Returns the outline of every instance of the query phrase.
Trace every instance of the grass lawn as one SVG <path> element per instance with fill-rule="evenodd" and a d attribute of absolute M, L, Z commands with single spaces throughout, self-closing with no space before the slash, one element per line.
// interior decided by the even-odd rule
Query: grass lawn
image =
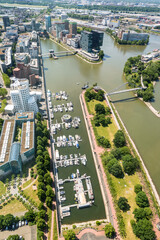
<path fill-rule="evenodd" d="M 9 203 L 6 205 L 1 209 L 0 210 L 0 215 L 4 215 L 9 214 L 9 213 L 14 215 L 15 214 L 19 215 L 19 213 L 27 211 L 27 210 L 21 202 L 16 199 L 12 200 L 11 199 L 10 203 Z"/>
<path fill-rule="evenodd" d="M 29 195 L 31 199 L 32 198 L 36 203 L 40 204 L 40 201 L 37 195 L 37 190 L 33 190 L 32 185 L 31 186 L 24 190 L 24 192 L 28 197 Z M 36 184 L 37 187 L 38 185 L 38 181 L 36 180 L 34 184 Z"/>
<path fill-rule="evenodd" d="M 131 227 L 130 220 L 135 218 L 134 217 L 133 212 L 136 207 L 138 207 L 136 204 L 135 199 L 136 195 L 134 191 L 134 187 L 136 184 L 140 184 L 140 181 L 138 176 L 136 172 L 134 175 L 130 176 L 129 176 L 125 174 L 125 176 L 123 179 L 119 179 L 111 175 L 113 183 L 115 187 L 117 194 L 117 199 L 119 199 L 119 197 L 126 197 L 128 200 L 128 202 L 131 207 L 129 211 L 128 212 L 124 212 L 122 211 L 121 210 L 124 221 L 126 227 L 126 231 L 127 235 L 126 239 L 131 239 L 133 240 L 138 239 L 134 234 Z"/>
<path fill-rule="evenodd" d="M 96 131 L 99 136 L 103 136 L 109 140 L 110 140 L 111 146 L 112 144 L 112 143 L 114 136 L 118 129 L 114 119 L 113 118 L 111 119 L 112 123 L 107 126 L 109 127 L 98 126 L 100 127 L 95 127 Z M 99 103 L 105 105 L 103 106 L 107 107 L 106 101 L 101 102 L 96 100 L 91 100 L 93 101 L 88 102 L 88 105 L 90 113 L 94 115 L 95 113 L 95 105 Z M 93 122 L 92 123 L 93 125 Z"/>
<path fill-rule="evenodd" d="M 95 105 L 97 104 L 101 104 L 105 106 L 103 107 L 107 107 L 105 100 L 102 102 L 98 101 L 94 99 L 95 100 L 90 100 L 92 101 L 88 102 L 89 110 L 89 112 L 94 115 L 95 113 Z"/>
<path fill-rule="evenodd" d="M 0 181 L 0 196 L 5 194 L 6 190 L 5 184 L 4 183 Z"/>
<path fill-rule="evenodd" d="M 50 240 L 51 234 L 51 230 L 52 216 L 52 210 L 51 209 L 47 208 L 48 222 L 48 240 Z"/>
<path fill-rule="evenodd" d="M 31 179 L 27 181 L 23 184 L 23 188 L 25 188 L 29 185 L 31 184 L 32 180 L 33 179 Z"/>

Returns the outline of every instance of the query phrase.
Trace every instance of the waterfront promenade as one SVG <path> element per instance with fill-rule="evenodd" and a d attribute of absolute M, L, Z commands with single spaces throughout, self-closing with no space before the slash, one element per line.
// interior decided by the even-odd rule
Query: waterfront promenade
<path fill-rule="evenodd" d="M 98 146 L 96 141 L 94 133 L 91 122 L 92 115 L 89 114 L 88 111 L 85 101 L 84 96 L 85 91 L 84 90 L 80 96 L 80 101 L 84 117 L 88 134 L 94 159 L 97 173 L 99 180 L 100 185 L 103 198 L 105 207 L 106 215 L 108 222 L 111 222 L 115 229 L 117 234 L 118 239 L 121 239 L 119 234 L 117 220 L 116 213 L 114 208 L 113 199 L 110 192 L 108 183 L 107 182 L 106 173 L 105 175 L 104 169 L 102 164 L 101 155 L 103 153 L 104 149 Z"/>

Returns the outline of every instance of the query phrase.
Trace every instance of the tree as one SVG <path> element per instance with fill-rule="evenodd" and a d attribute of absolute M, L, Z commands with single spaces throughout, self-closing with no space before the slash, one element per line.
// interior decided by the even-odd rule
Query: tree
<path fill-rule="evenodd" d="M 137 222 L 137 223 L 133 220 L 131 220 L 131 223 L 133 231 L 136 236 L 142 240 L 152 240 L 156 239 L 156 236 L 154 231 L 153 230 L 153 226 L 151 222 L 149 220 L 145 219 L 142 219 Z"/>
<path fill-rule="evenodd" d="M 40 201 L 44 202 L 46 197 L 45 191 L 41 189 L 39 189 L 37 194 L 39 199 L 40 199 Z"/>
<path fill-rule="evenodd" d="M 40 112 L 39 111 L 36 115 L 36 119 L 39 121 L 41 121 L 41 119 L 42 117 Z"/>
<path fill-rule="evenodd" d="M 8 93 L 6 89 L 4 88 L 0 88 L 0 96 L 5 97 L 7 94 Z"/>
<path fill-rule="evenodd" d="M 136 170 L 139 166 L 138 160 L 135 158 L 133 158 L 133 156 L 129 154 L 124 156 L 123 155 L 122 161 L 123 159 L 123 166 L 125 173 L 128 173 L 126 174 L 130 175 L 134 174 Z"/>
<path fill-rule="evenodd" d="M 4 215 L 0 215 L 0 230 L 2 230 L 4 226 L 3 223 L 4 219 Z"/>
<path fill-rule="evenodd" d="M 6 239 L 9 240 L 19 240 L 20 238 L 20 236 L 16 234 L 17 235 L 11 235 Z M 22 240 L 24 240 L 23 236 L 21 239 Z"/>
<path fill-rule="evenodd" d="M 65 236 L 64 235 L 65 239 L 66 240 L 76 240 L 76 235 L 73 230 L 68 230 Z"/>
<path fill-rule="evenodd" d="M 118 201 L 118 207 L 124 212 L 128 211 L 130 209 L 130 205 L 128 204 L 128 200 L 124 197 L 120 197 Z"/>
<path fill-rule="evenodd" d="M 102 60 L 104 56 L 104 54 L 103 50 L 100 50 L 98 56 L 99 54 L 99 59 Z"/>
<path fill-rule="evenodd" d="M 26 212 L 24 216 L 27 221 L 30 222 L 34 222 L 35 220 L 36 214 L 32 211 L 34 210 L 28 210 L 30 211 Z"/>
<path fill-rule="evenodd" d="M 115 234 L 115 230 L 113 226 L 112 226 L 110 222 L 109 224 L 105 225 L 105 233 L 106 237 L 110 238 L 114 238 Z"/>
<path fill-rule="evenodd" d="M 140 207 L 144 208 L 145 207 L 149 207 L 149 202 L 147 197 L 145 193 L 146 192 L 140 191 L 142 192 L 138 192 L 136 196 L 136 204 Z"/>
<path fill-rule="evenodd" d="M 53 199 L 55 195 L 51 186 L 49 185 L 47 185 L 46 197 L 51 197 L 49 198 Z"/>
<path fill-rule="evenodd" d="M 47 198 L 46 196 L 46 203 L 47 207 L 52 208 L 52 198 L 48 196 Z"/>
<path fill-rule="evenodd" d="M 123 178 L 124 175 L 122 170 L 121 166 L 118 161 L 114 158 L 114 159 L 111 160 L 107 165 L 108 171 L 114 176 L 118 178 Z"/>
<path fill-rule="evenodd" d="M 47 185 L 51 185 L 52 183 L 52 179 L 49 173 L 46 173 L 44 176 L 44 180 Z"/>
<path fill-rule="evenodd" d="M 38 214 L 38 218 L 40 218 L 44 219 L 46 214 L 46 213 L 47 212 L 43 209 L 39 211 Z"/>
<path fill-rule="evenodd" d="M 147 208 L 137 208 L 133 211 L 134 217 L 136 220 L 137 221 L 141 220 L 139 219 L 144 219 L 145 218 L 149 220 L 152 216 L 152 212 L 150 208 L 146 207 Z"/>
<path fill-rule="evenodd" d="M 137 183 L 134 187 L 134 191 L 136 194 L 142 191 L 142 185 L 138 184 Z"/>
<path fill-rule="evenodd" d="M 105 114 L 105 109 L 104 105 L 100 104 L 96 104 L 95 106 L 95 110 L 97 115 L 104 114 Z"/>
<path fill-rule="evenodd" d="M 3 220 L 3 224 L 5 227 L 9 227 L 13 224 L 15 219 L 13 215 L 12 214 L 9 214 L 5 215 Z"/>
<path fill-rule="evenodd" d="M 123 130 L 118 130 L 114 136 L 114 137 L 113 141 L 115 146 L 118 148 L 122 147 L 126 145 L 126 142 L 124 134 L 122 131 Z"/>
<path fill-rule="evenodd" d="M 44 230 L 46 226 L 45 220 L 41 218 L 39 220 L 38 218 L 37 225 L 38 230 L 43 231 L 44 231 Z"/>

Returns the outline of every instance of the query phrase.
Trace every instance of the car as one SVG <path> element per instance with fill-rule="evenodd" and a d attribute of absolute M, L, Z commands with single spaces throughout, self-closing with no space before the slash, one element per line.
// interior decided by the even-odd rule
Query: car
<path fill-rule="evenodd" d="M 26 219 L 25 224 L 28 225 L 28 221 Z"/>
<path fill-rule="evenodd" d="M 19 222 L 19 227 L 21 227 L 22 226 L 22 222 L 20 220 Z"/>

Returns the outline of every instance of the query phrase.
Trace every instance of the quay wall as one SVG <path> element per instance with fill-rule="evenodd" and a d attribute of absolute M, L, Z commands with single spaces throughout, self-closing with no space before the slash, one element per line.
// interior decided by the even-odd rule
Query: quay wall
<path fill-rule="evenodd" d="M 140 154 L 135 144 L 129 134 L 120 116 L 113 103 L 111 104 L 110 105 L 112 112 L 115 112 L 117 116 L 116 118 L 115 114 L 113 114 L 114 118 L 118 124 L 117 126 L 120 126 L 117 120 L 117 117 L 118 117 L 119 120 L 123 128 L 124 129 L 127 136 L 128 137 L 131 144 L 140 160 L 147 178 L 149 181 L 152 191 L 152 192 L 154 195 L 159 206 L 160 206 L 160 198 L 157 191 L 155 186 L 146 167 Z M 105 97 L 106 101 L 110 103 L 109 99 L 108 98 L 106 94 L 105 95 Z M 105 92 L 106 93 L 107 92 L 103 89 Z"/>
<path fill-rule="evenodd" d="M 43 59 L 41 56 L 40 60 L 41 71 L 42 77 L 42 81 L 44 92 L 45 101 L 47 113 L 48 119 L 49 130 L 51 130 L 51 124 L 49 114 L 48 102 L 47 95 L 46 78 L 45 79 L 44 66 Z M 50 133 L 51 152 L 51 156 L 52 156 L 51 160 L 53 165 L 53 170 L 55 169 L 54 164 L 54 160 L 53 162 L 54 156 L 54 144 L 52 144 L 52 137 Z M 59 210 L 57 207 L 56 216 L 57 221 L 57 226 L 58 232 L 57 230 L 58 236 L 58 240 L 59 238 L 59 234 L 61 231 L 61 227 L 59 223 Z M 39 47 L 39 51 L 40 55 L 42 55 L 41 43 L 40 41 Z M 55 174 L 55 170 L 54 173 L 54 180 L 56 183 Z M 57 199 L 56 197 L 56 204 L 58 207 L 57 203 L 58 205 Z M 56 191 L 56 186 L 55 188 L 55 193 Z"/>

